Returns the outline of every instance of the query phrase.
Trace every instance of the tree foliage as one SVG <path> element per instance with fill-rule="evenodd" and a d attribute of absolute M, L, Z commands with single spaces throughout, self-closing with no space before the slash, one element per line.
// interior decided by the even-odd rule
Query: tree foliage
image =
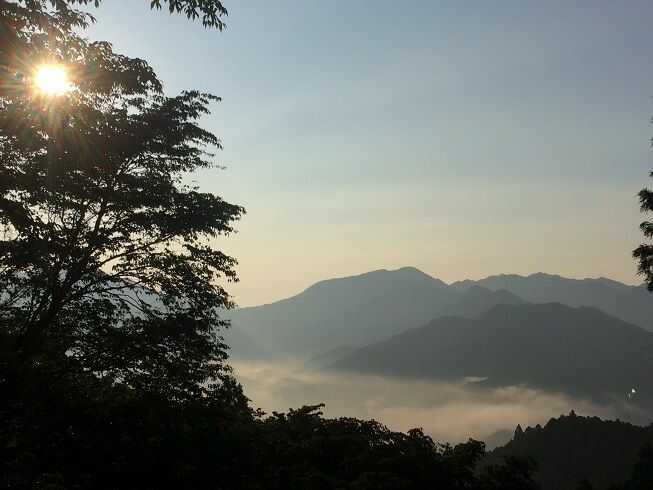
<path fill-rule="evenodd" d="M 115 53 L 109 43 L 88 42 L 73 29 L 86 26 L 88 15 L 71 7 L 89 1 L 59 1 L 3 2 L 2 25 L 12 25 L 10 47 L 4 50 L 6 70 L 0 100 L 0 280 L 0 324 L 24 360 L 36 357 L 74 358 L 82 369 L 141 390 L 164 390 L 169 398 L 182 400 L 206 394 L 214 387 L 212 382 L 228 376 L 225 348 L 216 330 L 225 325 L 217 311 L 232 304 L 221 283 L 236 280 L 235 260 L 215 248 L 214 239 L 233 232 L 233 223 L 245 210 L 188 183 L 187 174 L 213 166 L 213 152 L 221 146 L 218 138 L 198 124 L 217 97 L 192 90 L 170 98 L 162 93 L 160 81 L 146 62 Z M 31 81 L 34 73 L 45 60 L 66 66 L 72 76 L 72 91 L 57 97 L 40 94 Z M 172 2 L 171 10 L 186 8 L 189 15 L 201 8 L 207 16 L 220 2 Z"/>
<path fill-rule="evenodd" d="M 653 292 L 653 244 L 649 242 L 653 237 L 653 223 L 647 220 L 640 224 L 640 228 L 646 241 L 634 250 L 633 254 L 638 264 L 638 273 L 644 277 L 648 290 Z M 639 192 L 640 209 L 642 213 L 650 213 L 653 209 L 653 192 L 646 187 Z M 653 171 L 650 176 L 653 177 Z"/>
<path fill-rule="evenodd" d="M 88 41 L 78 32 L 94 19 L 77 7 L 99 4 L 99 0 L 0 0 L 0 353 L 0 487 L 18 489 L 155 489 L 164 488 L 266 489 L 499 489 L 506 481 L 524 483 L 510 488 L 528 490 L 532 483 L 521 466 L 515 479 L 510 468 L 479 477 L 474 469 L 485 448 L 476 440 L 459 446 L 438 445 L 420 430 L 398 434 L 373 421 L 323 418 L 318 405 L 269 416 L 251 410 L 239 384 L 231 377 L 219 329 L 226 326 L 218 312 L 233 305 L 223 282 L 236 280 L 235 260 L 214 247 L 216 238 L 230 233 L 244 210 L 188 183 L 193 172 L 211 167 L 220 139 L 199 125 L 216 96 L 192 91 L 169 97 L 147 62 L 115 53 L 109 43 Z M 221 29 L 226 11 L 220 2 L 208 0 L 153 0 L 150 5 L 201 19 L 204 25 Z M 61 96 L 46 96 L 34 87 L 33 78 L 40 63 L 65 65 L 71 77 L 72 89 Z"/>
<path fill-rule="evenodd" d="M 619 421 L 602 420 L 597 417 L 582 417 L 571 411 L 569 415 L 551 419 L 544 427 L 529 427 L 503 447 L 496 449 L 486 457 L 485 463 L 521 458 L 523 462 L 509 472 L 513 478 L 519 476 L 519 465 L 523 465 L 524 460 L 532 459 L 537 462 L 536 480 L 546 489 L 553 488 L 576 490 L 587 489 L 606 490 L 613 487 L 621 489 L 624 482 L 631 481 L 625 488 L 642 489 L 651 487 L 653 473 L 651 444 L 653 440 L 653 425 L 643 427 Z"/>
<path fill-rule="evenodd" d="M 84 394 L 72 385 L 58 384 L 39 391 L 24 412 L 22 437 L 1 447 L 0 487 L 23 489 L 43 488 L 146 489 L 313 490 L 420 490 L 434 488 L 457 490 L 532 490 L 536 487 L 522 464 L 495 465 L 477 474 L 475 466 L 484 453 L 483 443 L 472 441 L 454 446 L 437 444 L 419 429 L 404 433 L 391 431 L 379 423 L 348 418 L 330 419 L 322 417 L 319 406 L 310 406 L 253 420 L 223 405 L 208 406 L 196 403 L 174 407 L 159 397 L 136 398 L 116 387 L 102 386 L 97 380 L 83 385 Z M 105 404 L 96 403 L 94 396 L 107 400 Z M 61 389 L 69 391 L 69 396 L 61 396 Z M 0 437 L 8 430 L 1 425 Z"/>
<path fill-rule="evenodd" d="M 631 475 L 625 486 L 625 490 L 644 490 L 653 488 L 653 443 L 649 442 L 641 447 Z"/>

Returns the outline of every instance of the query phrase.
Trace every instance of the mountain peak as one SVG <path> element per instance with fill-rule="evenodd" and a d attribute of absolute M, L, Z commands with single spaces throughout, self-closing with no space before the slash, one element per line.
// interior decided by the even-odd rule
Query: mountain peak
<path fill-rule="evenodd" d="M 341 286 L 348 283 L 359 285 L 366 283 L 370 284 L 384 282 L 391 284 L 396 280 L 421 283 L 439 287 L 447 287 L 447 284 L 440 280 L 431 276 L 424 272 L 412 266 L 406 266 L 396 269 L 379 269 L 351 276 L 333 278 L 320 281 L 307 288 L 304 292 L 327 287 L 338 284 L 337 285 Z"/>
<path fill-rule="evenodd" d="M 566 279 L 559 275 L 541 272 L 537 272 L 531 274 L 527 276 L 522 276 L 516 275 L 516 277 L 523 277 L 535 279 L 554 279 L 559 280 Z"/>
<path fill-rule="evenodd" d="M 406 273 L 410 273 L 424 275 L 429 275 L 415 267 L 411 266 L 404 266 L 393 271 L 391 272 Z"/>
<path fill-rule="evenodd" d="M 411 266 L 405 266 L 388 272 L 405 276 L 409 276 L 427 278 L 430 280 L 434 280 L 446 285 L 444 282 L 426 273 L 415 267 Z"/>

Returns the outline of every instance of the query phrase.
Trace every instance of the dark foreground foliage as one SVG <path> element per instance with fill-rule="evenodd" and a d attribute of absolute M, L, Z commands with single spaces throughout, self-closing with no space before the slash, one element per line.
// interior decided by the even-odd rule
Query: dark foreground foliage
<path fill-rule="evenodd" d="M 322 417 L 319 405 L 265 417 L 251 410 L 237 385 L 222 384 L 220 392 L 213 391 L 211 396 L 180 403 L 152 393 L 146 395 L 77 370 L 74 362 L 18 368 L 10 363 L 11 353 L 4 350 L 0 386 L 0 488 L 25 489 L 162 489 L 420 489 L 435 488 L 458 489 L 534 489 L 531 465 L 513 461 L 475 473 L 476 466 L 484 452 L 484 443 L 473 441 L 453 447 L 438 445 L 419 430 L 403 433 L 393 432 L 376 422 L 348 418 L 328 419 Z"/>
<path fill-rule="evenodd" d="M 94 19 L 82 7 L 100 4 L 99 0 L 0 0 L 0 486 L 15 489 L 350 489 L 497 488 L 533 488 L 527 472 L 507 466 L 479 476 L 473 472 L 484 450 L 482 443 L 472 442 L 455 447 L 439 446 L 420 431 L 397 434 L 374 422 L 323 419 L 317 406 L 265 417 L 253 411 L 226 363 L 226 348 L 219 333 L 227 324 L 219 313 L 233 304 L 222 283 L 236 280 L 235 260 L 216 248 L 215 239 L 233 232 L 233 224 L 245 210 L 187 183 L 187 175 L 213 166 L 213 152 L 221 147 L 219 139 L 198 124 L 216 97 L 190 90 L 172 98 L 163 94 L 161 82 L 146 61 L 119 55 L 108 42 L 90 42 L 79 33 Z M 207 26 L 222 29 L 226 11 L 218 0 L 153 0 L 150 5 L 201 20 Z M 71 79 L 71 91 L 54 97 L 39 89 L 35 81 L 43 64 L 65 67 Z"/>
<path fill-rule="evenodd" d="M 533 490 L 533 464 L 515 459 L 477 471 L 484 444 L 473 441 L 453 447 L 438 445 L 420 431 L 394 433 L 376 422 L 322 418 L 319 405 L 266 417 L 252 410 L 228 366 L 220 328 L 228 326 L 219 313 L 233 304 L 222 283 L 236 280 L 235 260 L 217 249 L 215 239 L 230 233 L 244 209 L 187 183 L 187 175 L 214 166 L 212 152 L 220 148 L 220 140 L 198 124 L 216 97 L 191 90 L 169 98 L 146 61 L 117 54 L 109 42 L 90 42 L 79 33 L 94 19 L 83 8 L 99 5 L 100 0 L 0 0 L 0 487 L 15 489 L 406 489 Z M 220 30 L 227 12 L 219 0 L 153 0 L 151 8 L 167 8 Z M 62 97 L 48 97 L 32 84 L 43 64 L 65 66 L 74 87 Z"/>
<path fill-rule="evenodd" d="M 543 427 L 528 428 L 524 431 L 518 426 L 513 441 L 489 454 L 486 460 L 495 463 L 506 458 L 531 458 L 537 461 L 538 466 L 535 477 L 544 489 L 587 489 L 601 490 L 614 489 L 638 490 L 653 489 L 653 426 L 642 427 L 619 421 L 605 421 L 595 417 L 579 416 L 573 413 L 552 419 Z"/>

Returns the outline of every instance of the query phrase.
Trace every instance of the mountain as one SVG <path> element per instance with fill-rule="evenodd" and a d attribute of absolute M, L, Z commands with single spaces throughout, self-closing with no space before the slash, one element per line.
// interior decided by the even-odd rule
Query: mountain
<path fill-rule="evenodd" d="M 449 303 L 445 305 L 437 312 L 438 316 L 449 316 L 472 317 L 476 316 L 499 304 L 524 304 L 524 301 L 511 293 L 504 291 L 491 291 L 478 286 L 474 286 L 461 294 L 455 296 Z M 325 368 L 335 363 L 353 352 L 357 348 L 350 346 L 339 346 L 311 358 L 306 363 L 306 367 L 310 369 L 318 369 Z"/>
<path fill-rule="evenodd" d="M 527 303 L 523 299 L 512 293 L 503 289 L 495 290 L 490 290 L 487 288 L 474 285 L 458 295 L 438 312 L 438 316 L 454 316 L 468 318 L 473 318 L 491 309 L 495 306 L 503 304 L 508 305 L 519 305 Z"/>
<path fill-rule="evenodd" d="M 595 490 L 606 490 L 611 484 L 621 484 L 628 480 L 638 459 L 638 454 L 646 443 L 653 443 L 653 426 L 642 427 L 618 421 L 605 421 L 598 418 L 577 416 L 573 412 L 569 415 L 552 419 L 543 427 L 528 428 L 523 432 L 519 426 L 515 433 L 514 439 L 504 446 L 496 449 L 487 456 L 484 464 L 497 463 L 509 456 L 523 458 L 532 458 L 537 464 L 536 480 L 542 485 L 543 490 L 577 490 L 579 481 L 588 480 Z"/>
<path fill-rule="evenodd" d="M 441 307 L 461 293 L 449 288 L 446 284 L 415 269 L 407 267 L 393 271 L 379 270 L 356 276 L 321 281 L 296 296 L 267 305 L 238 309 L 228 314 L 234 326 L 246 332 L 269 350 L 282 354 L 309 357 L 319 354 L 339 346 L 362 345 L 392 335 L 405 328 L 415 327 L 433 318 Z"/>
<path fill-rule="evenodd" d="M 335 363 L 341 359 L 351 354 L 356 349 L 352 347 L 340 346 L 313 357 L 307 360 L 304 365 L 306 369 L 323 369 Z"/>
<path fill-rule="evenodd" d="M 528 276 L 510 275 L 501 275 L 491 276 L 478 281 L 469 280 L 453 283 L 450 287 L 463 291 L 473 286 L 480 286 L 492 290 L 503 290 L 508 291 L 529 302 L 536 303 L 558 302 L 572 306 L 591 306 L 601 309 L 607 313 L 639 326 L 648 330 L 653 330 L 653 296 L 642 286 L 630 286 L 606 278 L 590 279 L 570 279 L 555 275 L 537 273 Z"/>
<path fill-rule="evenodd" d="M 272 353 L 270 352 L 249 334 L 241 328 L 233 325 L 221 333 L 224 341 L 229 347 L 229 353 L 230 357 L 242 360 L 267 360 L 273 357 Z"/>
<path fill-rule="evenodd" d="M 499 305 L 475 318 L 442 317 L 422 327 L 408 330 L 387 340 L 359 349 L 334 364 L 332 368 L 389 375 L 448 380 L 457 380 L 469 377 L 487 378 L 485 384 L 498 385 L 524 384 L 603 400 L 616 397 L 622 400 L 633 387 L 640 405 L 653 407 L 653 334 L 595 309 L 586 307 L 576 308 L 552 303 L 548 304 Z"/>
<path fill-rule="evenodd" d="M 337 348 L 358 347 L 382 340 L 407 329 L 417 327 L 441 315 L 473 316 L 497 304 L 506 303 L 511 304 L 524 303 L 521 299 L 508 291 L 492 291 L 478 286 L 461 291 L 414 268 L 406 267 L 396 270 L 379 270 L 356 276 L 321 281 L 296 296 L 270 304 L 240 309 L 227 313 L 234 328 L 240 329 L 268 352 L 275 352 L 280 356 L 293 356 L 307 359 L 325 354 Z M 233 355 L 239 357 L 239 349 L 234 346 Z"/>
<path fill-rule="evenodd" d="M 508 275 L 493 276 L 477 281 L 463 281 L 448 285 L 412 267 L 406 267 L 396 270 L 378 270 L 355 276 L 326 280 L 315 284 L 296 296 L 269 304 L 226 312 L 225 316 L 231 319 L 235 333 L 225 335 L 227 342 L 233 344 L 231 352 L 234 357 L 256 357 L 257 351 L 266 357 L 293 357 L 305 360 L 325 354 L 337 348 L 357 348 L 384 340 L 405 330 L 421 326 L 438 317 L 451 316 L 470 318 L 479 315 L 498 304 L 545 303 L 555 302 L 575 307 L 592 306 L 618 318 L 646 329 L 653 329 L 653 297 L 642 287 L 630 286 L 604 278 L 576 280 L 540 273 L 528 276 Z"/>

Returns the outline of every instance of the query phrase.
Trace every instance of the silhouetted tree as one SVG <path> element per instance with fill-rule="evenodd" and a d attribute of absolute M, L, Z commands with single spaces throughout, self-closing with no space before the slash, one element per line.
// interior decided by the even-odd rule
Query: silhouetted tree
<path fill-rule="evenodd" d="M 80 10 L 80 6 L 93 5 L 98 7 L 102 0 L 0 0 L 0 95 L 6 95 L 16 91 L 22 91 L 25 80 L 30 78 L 39 62 L 65 61 L 71 74 L 75 77 L 78 86 L 86 91 L 103 86 L 106 91 L 119 86 L 123 91 L 138 90 L 149 84 L 152 89 L 160 90 L 161 86 L 151 70 L 143 60 L 129 58 L 113 53 L 110 43 L 104 42 L 88 42 L 78 33 L 96 20 L 89 12 Z M 222 30 L 225 26 L 224 19 L 227 15 L 227 10 L 219 0 L 145 0 L 150 2 L 150 7 L 159 9 L 166 7 L 172 13 L 181 13 L 194 20 L 199 18 L 204 26 Z"/>
<path fill-rule="evenodd" d="M 539 485 L 534 481 L 533 476 L 536 466 L 535 462 L 530 459 L 520 459 L 512 457 L 507 457 L 504 465 L 495 465 L 484 468 L 481 474 L 481 479 L 480 488 L 490 490 L 535 490 L 539 489 Z"/>
<path fill-rule="evenodd" d="M 212 166 L 212 151 L 221 147 L 218 138 L 197 124 L 217 97 L 192 91 L 173 97 L 164 96 L 159 79 L 145 61 L 116 54 L 108 42 L 89 42 L 78 33 L 93 19 L 74 5 L 98 4 L 87 0 L 0 1 L 0 251 L 0 488 L 159 488 L 175 483 L 204 481 L 208 461 L 228 479 L 228 467 L 238 455 L 238 441 L 247 442 L 245 429 L 229 437 L 241 423 L 252 428 L 253 415 L 238 383 L 231 376 L 219 330 L 226 325 L 217 312 L 232 303 L 219 281 L 236 281 L 235 260 L 216 249 L 211 241 L 229 232 L 244 210 L 187 183 L 185 174 Z M 59 96 L 45 96 L 36 89 L 32 80 L 41 63 L 64 65 L 71 79 L 71 91 Z M 205 25 L 222 28 L 223 7 L 217 1 L 172 1 L 167 6 L 191 17 L 201 16 Z"/>
<path fill-rule="evenodd" d="M 647 443 L 640 450 L 637 461 L 634 467 L 631 477 L 625 487 L 628 490 L 645 490 L 653 488 L 653 444 Z"/>
<path fill-rule="evenodd" d="M 91 43 L 78 34 L 92 19 L 74 6 L 100 3 L 95 0 L 0 0 L 0 347 L 0 487 L 16 489 L 126 489 L 193 488 L 244 489 L 495 489 L 500 482 L 510 482 L 510 488 L 532 489 L 528 466 L 498 466 L 481 478 L 474 471 L 485 447 L 475 440 L 458 446 L 438 445 L 420 429 L 398 434 L 373 421 L 323 418 L 318 405 L 267 417 L 251 410 L 239 384 L 231 376 L 218 328 L 226 326 L 218 311 L 233 304 L 219 281 L 236 280 L 235 261 L 212 246 L 216 236 L 228 234 L 244 210 L 187 183 L 187 174 L 212 166 L 212 151 L 221 147 L 218 138 L 197 124 L 216 97 L 192 91 L 167 98 L 155 74 L 145 61 L 116 54 L 109 43 Z M 150 5 L 183 13 L 221 30 L 226 12 L 220 2 L 208 0 L 154 0 Z M 36 68 L 42 62 L 65 64 L 71 76 L 73 89 L 60 97 L 45 97 L 31 84 Z"/>
<path fill-rule="evenodd" d="M 644 243 L 634 250 L 633 254 L 638 264 L 638 273 L 644 277 L 648 290 L 653 292 L 653 244 L 649 243 Z M 653 192 L 647 188 L 643 188 L 639 193 L 640 209 L 642 213 L 648 213 L 653 211 Z M 640 228 L 646 240 L 653 239 L 653 223 L 649 221 L 645 221 L 640 224 Z M 653 177 L 653 171 L 650 175 Z"/>
<path fill-rule="evenodd" d="M 585 479 L 579 481 L 576 487 L 576 490 L 594 490 L 594 488 L 589 480 Z"/>
<path fill-rule="evenodd" d="M 183 175 L 213 165 L 211 149 L 221 148 L 219 139 L 196 123 L 216 97 L 192 91 L 173 97 L 163 96 L 159 80 L 144 61 L 115 54 L 108 43 L 88 43 L 73 30 L 85 26 L 85 14 L 69 6 L 78 2 L 3 2 L 3 23 L 15 26 L 13 34 L 20 42 L 21 64 L 10 88 L 0 98 L 0 280 L 0 326 L 13 341 L 23 362 L 46 355 L 51 359 L 73 358 L 85 370 L 141 390 L 159 390 L 172 400 L 204 395 L 214 387 L 209 381 L 226 377 L 225 350 L 215 330 L 226 324 L 218 317 L 218 310 L 232 305 L 219 280 L 236 280 L 235 260 L 214 248 L 210 240 L 233 231 L 232 224 L 244 210 L 184 182 Z M 40 95 L 29 79 L 42 60 L 53 60 L 69 68 L 74 89 L 58 97 Z M 210 25 L 218 22 L 222 11 L 219 2 L 169 2 L 172 10 L 184 9 L 192 17 L 199 8 Z"/>
<path fill-rule="evenodd" d="M 607 490 L 612 484 L 622 489 L 626 481 L 634 478 L 633 468 L 645 475 L 648 469 L 653 467 L 647 460 L 646 451 L 639 451 L 642 446 L 650 445 L 653 440 L 653 426 L 644 427 L 633 425 L 628 423 L 570 414 L 551 419 L 546 425 L 538 430 L 526 429 L 521 438 L 512 440 L 504 446 L 496 449 L 487 456 L 485 462 L 500 462 L 506 458 L 514 457 L 534 460 L 537 464 L 536 480 L 545 488 L 576 489 L 586 488 L 590 485 L 597 490 Z M 643 475 L 639 480 L 647 481 Z M 640 463 L 635 465 L 639 457 Z"/>
<path fill-rule="evenodd" d="M 329 419 L 322 418 L 319 406 L 309 406 L 283 414 L 276 413 L 261 422 L 256 460 L 264 463 L 260 465 L 260 480 L 265 482 L 265 489 L 341 489 L 371 490 L 386 489 L 419 490 L 432 488 L 488 490 L 501 489 L 529 490 L 538 488 L 532 478 L 532 466 L 528 463 L 520 463 L 514 460 L 505 465 L 492 466 L 479 475 L 475 469 L 484 452 L 484 443 L 472 440 L 455 446 L 437 444 L 419 428 L 405 433 L 393 432 L 375 421 L 363 421 L 351 418 Z"/>

